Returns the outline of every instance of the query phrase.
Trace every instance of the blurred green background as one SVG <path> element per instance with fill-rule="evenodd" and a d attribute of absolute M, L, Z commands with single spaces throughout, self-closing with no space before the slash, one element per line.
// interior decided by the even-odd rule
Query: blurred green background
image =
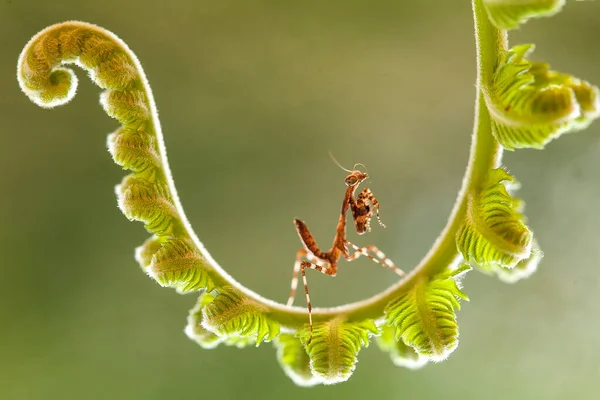
<path fill-rule="evenodd" d="M 346 384 L 308 389 L 295 387 L 279 368 L 271 344 L 259 348 L 203 350 L 183 334 L 187 313 L 196 299 L 160 287 L 142 273 L 133 258 L 133 249 L 148 237 L 141 225 L 128 222 L 117 208 L 113 188 L 123 175 L 105 149 L 106 134 L 118 127 L 98 106 L 99 90 L 80 72 L 79 95 L 67 106 L 50 111 L 37 108 L 19 90 L 15 77 L 17 56 L 31 36 L 49 24 L 74 18 L 102 25 L 126 41 L 142 62 L 157 100 L 175 180 L 188 215 L 200 237 L 217 261 L 242 283 L 265 296 L 284 302 L 287 297 L 293 259 L 300 246 L 292 221 L 295 216 L 305 220 L 323 247 L 331 242 L 344 186 L 344 175 L 327 156 L 328 149 L 347 167 L 362 161 L 372 175 L 369 185 L 381 202 L 385 231 L 375 225 L 370 235 L 353 239 L 360 244 L 375 243 L 404 269 L 410 269 L 423 256 L 444 225 L 460 185 L 468 154 L 475 89 L 475 55 L 470 1 L 327 1 L 226 0 L 61 2 L 3 0 L 0 6 L 0 112 L 2 122 L 0 153 L 0 398 L 4 400 L 49 399 L 323 399 L 338 398 L 403 399 L 595 399 L 600 371 L 600 270 L 599 266 L 600 124 L 552 143 L 543 151 L 526 150 L 507 154 L 504 161 L 524 186 L 519 194 L 527 201 L 527 215 L 546 256 L 537 275 L 512 286 L 474 272 L 466 278 L 465 289 L 471 299 L 459 313 L 461 345 L 446 362 L 411 371 L 393 366 L 387 355 L 373 346 L 361 352 L 355 374 Z M 551 62 L 553 67 L 600 85 L 600 2 L 572 2 L 555 18 L 532 21 L 511 36 L 512 43 L 536 42 L 535 59 Z M 369 297 L 396 281 L 394 275 L 365 261 L 342 265 L 337 279 L 309 275 L 314 306 L 332 306 Z"/>

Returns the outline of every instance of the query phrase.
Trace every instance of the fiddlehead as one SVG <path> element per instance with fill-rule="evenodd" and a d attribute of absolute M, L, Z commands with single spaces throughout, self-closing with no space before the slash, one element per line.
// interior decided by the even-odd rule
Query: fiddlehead
<path fill-rule="evenodd" d="M 143 270 L 161 285 L 174 288 L 181 293 L 199 290 L 200 298 L 188 317 L 187 335 L 205 348 L 213 348 L 221 344 L 239 347 L 273 341 L 277 349 L 277 358 L 286 373 L 298 384 L 336 383 L 348 379 L 354 370 L 358 353 L 375 335 L 379 348 L 390 353 L 393 363 L 414 368 L 445 358 L 457 345 L 458 332 L 455 311 L 466 296 L 456 283 L 470 268 L 460 263 L 462 258 L 484 272 L 498 275 L 502 280 L 513 281 L 529 275 L 535 270 L 542 253 L 521 215 L 522 203 L 510 196 L 506 185 L 513 180 L 500 166 L 502 147 L 514 148 L 543 143 L 565 131 L 586 126 L 597 114 L 597 89 L 588 84 L 548 70 L 544 65 L 524 61 L 525 48 L 508 49 L 504 29 L 530 17 L 542 15 L 537 7 L 520 10 L 501 8 L 503 1 L 474 0 L 478 57 L 478 96 L 471 154 L 463 186 L 446 227 L 428 254 L 406 277 L 383 292 L 363 301 L 330 309 L 314 309 L 315 330 L 313 340 L 308 345 L 307 310 L 285 306 L 264 298 L 239 284 L 216 263 L 197 238 L 183 212 L 169 169 L 161 130 L 152 94 L 138 59 L 119 38 L 102 28 L 79 22 L 67 22 L 49 27 L 32 38 L 19 57 L 18 77 L 22 90 L 39 106 L 52 107 L 67 103 L 75 95 L 77 78 L 64 64 L 76 64 L 87 70 L 95 84 L 106 90 L 101 96 L 101 103 L 107 113 L 123 125 L 108 137 L 108 147 L 116 163 L 132 172 L 117 186 L 118 206 L 129 219 L 142 221 L 152 236 L 136 250 L 136 258 Z M 579 114 L 572 112 L 567 122 L 547 110 L 560 110 L 560 102 L 552 107 L 543 93 L 562 85 L 570 94 L 571 108 L 579 107 Z M 502 129 L 507 119 L 510 129 Z M 524 134 L 532 130 L 543 134 Z"/>

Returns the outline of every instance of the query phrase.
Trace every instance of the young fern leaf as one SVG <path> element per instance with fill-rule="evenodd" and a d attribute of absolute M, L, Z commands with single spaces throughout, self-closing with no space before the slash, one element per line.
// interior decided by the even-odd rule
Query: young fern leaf
<path fill-rule="evenodd" d="M 401 340 L 396 340 L 393 327 L 387 326 L 382 327 L 382 334 L 376 338 L 376 343 L 381 350 L 389 353 L 392 361 L 395 365 L 405 367 L 411 369 L 418 369 L 427 364 L 428 358 L 419 354 L 413 347 L 407 345 Z"/>
<path fill-rule="evenodd" d="M 146 132 L 142 132 L 138 130 L 121 128 L 108 136 L 108 148 L 113 157 L 115 163 L 140 175 L 150 181 L 155 179 L 156 171 L 160 169 L 160 158 L 154 137 Z"/>
<path fill-rule="evenodd" d="M 124 178 L 121 184 L 116 186 L 115 190 L 118 198 L 118 205 L 121 210 L 129 220 L 135 220 L 144 222 L 146 230 L 159 236 L 171 236 L 175 233 L 174 229 L 177 218 L 177 211 L 173 203 L 167 187 L 163 183 L 150 182 L 142 178 L 135 174 L 130 174 Z"/>
<path fill-rule="evenodd" d="M 320 378 L 316 376 L 311 372 L 310 359 L 304 347 L 301 343 L 299 339 L 292 334 L 286 333 L 281 333 L 274 341 L 277 351 L 277 358 L 280 365 L 288 377 L 298 386 L 313 386 L 322 382 Z"/>
<path fill-rule="evenodd" d="M 75 96 L 77 79 L 73 71 L 61 65 L 76 64 L 88 71 L 92 80 L 106 91 L 101 94 L 101 104 L 107 113 L 118 120 L 123 126 L 108 137 L 108 147 L 116 163 L 133 172 L 116 189 L 119 207 L 130 220 L 144 221 L 146 229 L 155 235 L 136 252 L 136 257 L 145 271 L 162 285 L 174 287 L 182 292 L 215 286 L 204 272 L 206 264 L 198 248 L 194 245 L 178 207 L 173 186 L 169 186 L 170 174 L 164 153 L 161 158 L 162 136 L 152 95 L 139 61 L 123 42 L 113 34 L 97 26 L 80 22 L 65 22 L 47 28 L 35 35 L 25 47 L 19 58 L 17 74 L 21 88 L 33 102 L 43 107 L 49 108 L 67 103 Z"/>
<path fill-rule="evenodd" d="M 247 343 L 255 343 L 257 347 L 263 341 L 270 341 L 280 333 L 280 326 L 265 313 L 266 308 L 255 301 L 243 295 L 231 286 L 218 289 L 218 293 L 212 302 L 203 307 L 202 312 L 203 317 L 202 322 L 202 326 L 208 330 L 222 337 L 231 337 L 252 338 Z"/>
<path fill-rule="evenodd" d="M 306 347 L 306 352 L 310 360 L 310 369 L 313 375 L 317 376 L 323 384 L 333 384 L 346 381 L 352 374 L 356 366 L 358 353 L 362 347 L 367 347 L 369 343 L 369 334 L 376 335 L 380 332 L 373 320 L 368 320 L 349 322 L 337 318 L 314 324 L 312 341 L 307 345 L 311 333 L 307 325 L 297 331 L 302 344 Z"/>
<path fill-rule="evenodd" d="M 524 58 L 533 50 L 534 46 L 530 44 L 516 46 L 508 51 L 503 51 L 499 58 L 499 63 L 490 82 L 484 85 L 482 89 L 492 120 L 492 131 L 497 140 L 505 149 L 512 150 L 516 148 L 543 148 L 547 143 L 563 134 L 585 128 L 600 114 L 600 99 L 598 88 L 569 75 L 550 70 L 548 64 L 528 61 Z"/>
<path fill-rule="evenodd" d="M 457 247 L 467 262 L 473 262 L 485 267 L 489 265 L 499 265 L 506 268 L 513 268 L 522 260 L 527 259 L 531 253 L 532 233 L 524 223 L 521 211 L 523 205 L 522 201 L 512 198 L 507 189 L 516 189 L 519 185 L 510 174 L 500 167 L 489 171 L 484 189 L 479 192 L 468 193 L 467 208 L 464 220 L 456 234 Z"/>
<path fill-rule="evenodd" d="M 566 0 L 483 0 L 487 13 L 492 23 L 499 29 L 505 30 L 517 28 L 521 24 L 525 23 L 528 19 L 533 18 L 546 17 L 551 16 L 559 12 L 565 4 Z"/>
<path fill-rule="evenodd" d="M 249 345 L 256 345 L 256 336 L 220 336 L 204 328 L 202 324 L 203 316 L 202 309 L 214 300 L 214 296 L 205 292 L 203 292 L 194 308 L 190 310 L 188 317 L 188 324 L 186 325 L 185 332 L 188 337 L 200 345 L 203 349 L 213 349 L 222 344 L 239 348 L 243 348 Z"/>
<path fill-rule="evenodd" d="M 444 271 L 430 278 L 422 277 L 400 297 L 389 303 L 385 310 L 385 317 L 388 325 L 395 327 L 395 340 L 406 344 L 414 348 L 419 355 L 434 361 L 443 361 L 458 346 L 458 325 L 456 321 L 455 309 L 460 309 L 459 299 L 468 300 L 467 296 L 460 290 L 458 284 L 463 275 L 472 268 L 467 265 L 463 265 L 457 269 Z"/>
<path fill-rule="evenodd" d="M 48 27 L 34 36 L 19 56 L 17 75 L 21 88 L 34 103 L 47 108 L 67 103 L 75 96 L 77 77 L 65 64 L 75 64 L 87 70 L 95 84 L 106 90 L 100 97 L 104 110 L 124 125 L 108 137 L 108 147 L 116 163 L 132 172 L 117 189 L 120 208 L 129 219 L 142 221 L 153 236 L 136 250 L 136 258 L 143 270 L 162 285 L 176 288 L 180 292 L 200 290 L 200 299 L 188 317 L 187 335 L 205 348 L 213 348 L 220 344 L 241 347 L 275 339 L 283 326 L 286 332 L 276 340 L 279 361 L 288 375 L 299 385 L 330 384 L 347 380 L 354 370 L 360 348 L 369 344 L 369 336 L 381 333 L 375 322 L 384 318 L 388 324 L 378 342 L 381 348 L 390 352 L 394 363 L 414 367 L 429 360 L 440 361 L 457 346 L 458 329 L 455 314 L 460 305 L 458 299 L 467 299 L 458 287 L 458 280 L 470 267 L 464 266 L 451 272 L 447 266 L 457 259 L 459 248 L 468 262 L 480 262 L 479 268 L 498 274 L 502 279 L 513 280 L 531 273 L 541 257 L 520 214 L 521 203 L 509 196 L 505 185 L 514 181 L 504 170 L 484 171 L 501 161 L 502 152 L 493 136 L 506 148 L 538 147 L 562 133 L 584 127 L 598 115 L 598 89 L 582 81 L 550 70 L 546 64 L 525 61 L 524 57 L 531 46 L 518 46 L 510 51 L 506 50 L 505 32 L 495 29 L 485 13 L 497 23 L 513 24 L 533 15 L 531 11 L 509 5 L 509 0 L 473 0 L 477 44 L 479 88 L 484 100 L 478 99 L 472 150 L 462 190 L 446 227 L 428 254 L 409 277 L 370 299 L 337 308 L 317 310 L 312 342 L 308 345 L 309 332 L 306 313 L 266 299 L 239 284 L 209 256 L 188 222 L 178 198 L 167 160 L 164 142 L 151 90 L 139 61 L 123 41 L 103 28 L 80 22 L 65 22 Z M 529 0 L 522 0 L 521 5 L 542 4 Z M 536 15 L 549 11 L 535 6 Z"/>
<path fill-rule="evenodd" d="M 145 271 L 162 286 L 175 288 L 180 293 L 184 293 L 204 289 L 209 292 L 215 289 L 215 285 L 208 272 L 210 268 L 206 262 L 189 239 L 169 239 L 162 243 L 161 248 L 156 251 L 153 256 L 150 263 Z"/>

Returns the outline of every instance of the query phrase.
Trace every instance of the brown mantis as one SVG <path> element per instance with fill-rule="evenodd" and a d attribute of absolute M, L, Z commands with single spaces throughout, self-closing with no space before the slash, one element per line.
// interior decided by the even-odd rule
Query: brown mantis
<path fill-rule="evenodd" d="M 293 220 L 304 248 L 298 251 L 293 271 L 290 296 L 286 305 L 291 306 L 294 300 L 298 283 L 298 273 L 302 273 L 309 317 L 310 336 L 307 345 L 312 341 L 313 332 L 312 309 L 305 272 L 306 268 L 313 269 L 331 277 L 335 277 L 337 273 L 337 263 L 341 255 L 348 261 L 352 261 L 363 255 L 385 268 L 389 268 L 401 276 L 406 275 L 374 245 L 359 247 L 349 241 L 346 237 L 346 214 L 349 209 L 351 210 L 356 232 L 360 235 L 371 230 L 370 223 L 374 209 L 379 224 L 384 227 L 379 215 L 379 202 L 368 188 L 364 188 L 354 200 L 354 194 L 360 183 L 368 178 L 368 174 L 355 169 L 349 170 L 342 167 L 337 163 L 340 167 L 349 173 L 344 181 L 347 186 L 331 250 L 324 252 L 320 249 L 305 223 L 298 219 Z M 352 254 L 348 252 L 348 245 L 356 251 Z"/>

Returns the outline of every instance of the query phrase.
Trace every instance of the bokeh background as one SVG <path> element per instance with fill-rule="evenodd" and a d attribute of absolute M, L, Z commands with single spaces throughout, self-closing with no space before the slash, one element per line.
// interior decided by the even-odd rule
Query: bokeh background
<path fill-rule="evenodd" d="M 543 151 L 526 150 L 507 154 L 504 162 L 524 185 L 519 194 L 526 200 L 528 218 L 546 255 L 537 275 L 512 286 L 475 272 L 468 275 L 464 286 L 471 299 L 459 313 L 461 345 L 446 362 L 411 371 L 394 366 L 374 345 L 361 352 L 355 374 L 346 384 L 308 389 L 295 387 L 279 368 L 271 344 L 259 348 L 203 350 L 183 334 L 187 312 L 196 299 L 160 287 L 139 271 L 132 250 L 148 236 L 140 224 L 128 222 L 117 209 L 113 188 L 123 175 L 105 149 L 106 134 L 118 127 L 98 106 L 99 91 L 81 74 L 79 94 L 70 105 L 49 111 L 34 106 L 19 90 L 15 77 L 17 56 L 31 36 L 49 24 L 76 18 L 110 28 L 130 45 L 143 64 L 157 99 L 174 177 L 189 218 L 212 255 L 239 281 L 265 296 L 285 302 L 293 260 L 299 244 L 291 219 L 304 218 L 320 244 L 331 243 L 346 176 L 326 155 L 330 149 L 343 164 L 365 163 L 372 177 L 369 185 L 381 202 L 385 231 L 375 225 L 372 234 L 354 239 L 359 244 L 375 243 L 403 268 L 410 269 L 423 256 L 444 225 L 460 185 L 468 154 L 475 90 L 475 56 L 470 1 L 348 1 L 206 0 L 2 1 L 0 5 L 0 222 L 0 398 L 4 400 L 53 399 L 349 399 L 596 399 L 600 371 L 600 268 L 598 199 L 600 195 L 600 124 L 552 143 Z M 535 59 L 550 61 L 555 68 L 600 84 L 600 2 L 570 2 L 557 17 L 532 21 L 511 36 L 512 43 L 536 42 Z M 366 298 L 389 286 L 396 278 L 366 261 L 342 265 L 337 279 L 310 274 L 312 300 L 316 306 L 332 306 Z"/>

